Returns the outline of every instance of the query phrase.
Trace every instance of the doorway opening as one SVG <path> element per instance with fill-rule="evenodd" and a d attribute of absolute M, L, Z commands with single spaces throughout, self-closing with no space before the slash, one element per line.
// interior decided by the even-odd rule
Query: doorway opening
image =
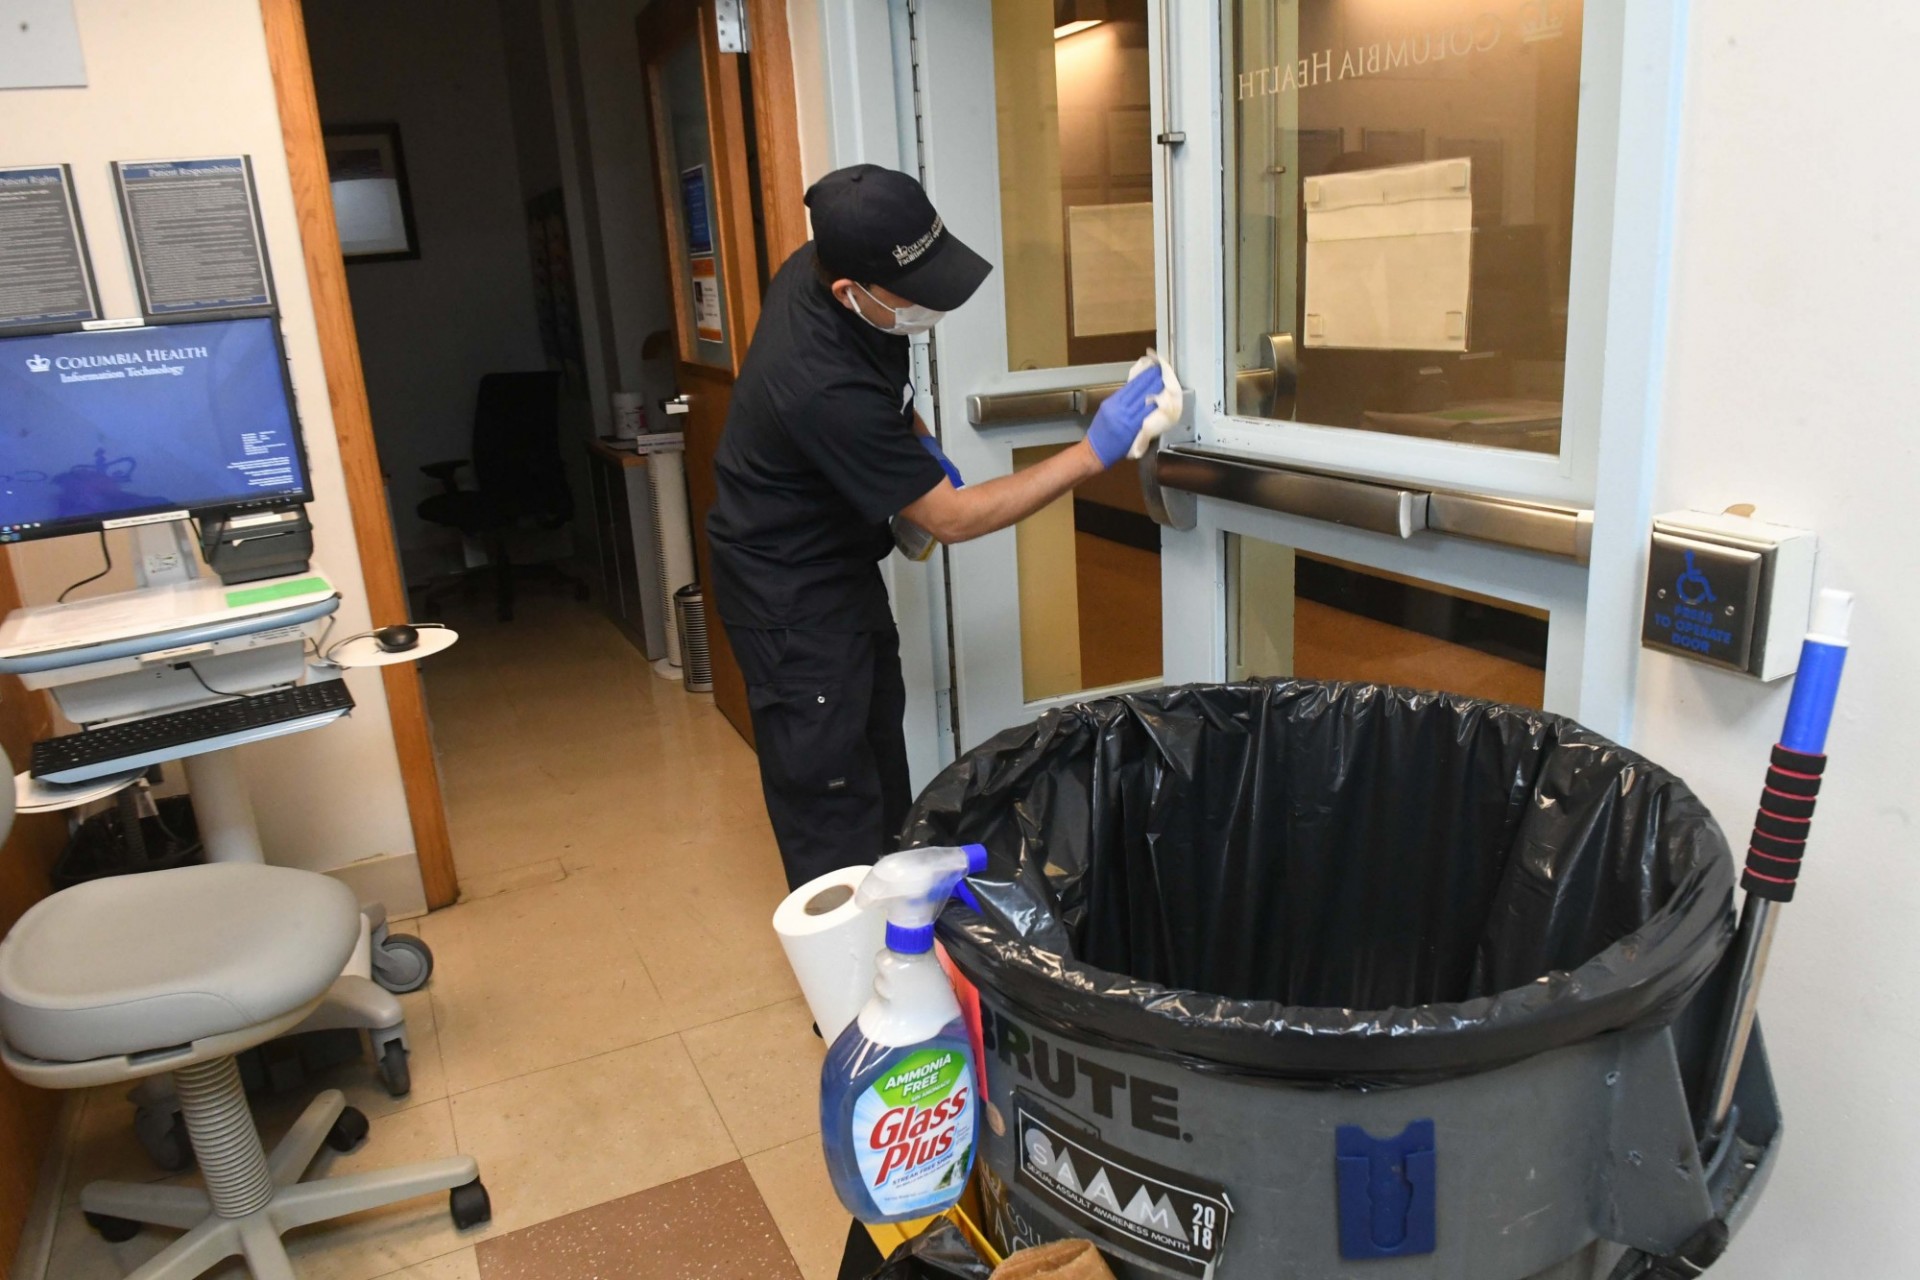
<path fill-rule="evenodd" d="M 476 7 L 443 0 L 397 7 L 360 0 L 307 0 L 303 15 L 334 209 L 385 493 L 413 620 L 449 623 L 462 641 L 422 670 L 458 874 L 467 898 L 592 861 L 628 822 L 671 840 L 693 832 L 670 798 L 710 784 L 757 812 L 751 753 L 709 695 L 689 688 L 673 594 L 702 576 L 705 467 L 725 413 L 690 428 L 680 323 L 687 296 L 668 237 L 682 227 L 688 193 L 660 145 L 683 115 L 704 121 L 713 42 L 692 0 L 492 0 Z M 744 169 L 745 182 L 713 182 L 702 195 L 717 224 L 737 208 L 745 228 L 738 271 L 757 299 L 769 239 L 748 57 L 733 56 L 726 85 L 740 128 L 713 139 L 718 157 Z M 675 761 L 691 780 L 637 804 L 623 786 L 637 760 Z M 748 333 L 753 317 L 729 306 L 728 323 Z"/>

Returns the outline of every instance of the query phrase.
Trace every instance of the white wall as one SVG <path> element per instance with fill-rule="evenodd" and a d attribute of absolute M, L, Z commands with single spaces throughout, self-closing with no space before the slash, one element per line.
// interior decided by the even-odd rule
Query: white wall
<path fill-rule="evenodd" d="M 1762 515 L 1820 532 L 1819 582 L 1859 592 L 1855 642 L 1829 751 L 1833 758 L 1800 897 L 1786 909 L 1761 1006 L 1787 1123 L 1785 1152 L 1763 1204 L 1720 1269 L 1731 1280 L 1801 1280 L 1816 1276 L 1900 1277 L 1920 1274 L 1912 1198 L 1920 1189 L 1920 1108 L 1913 1095 L 1920 1031 L 1911 993 L 1920 970 L 1920 879 L 1914 863 L 1920 805 L 1911 741 L 1920 719 L 1920 546 L 1911 511 L 1920 487 L 1920 433 L 1912 423 L 1919 396 L 1920 182 L 1909 153 L 1920 101 L 1913 64 L 1920 10 L 1868 0 L 1837 0 L 1813 10 L 1789 0 L 1694 0 L 1681 164 L 1666 424 L 1658 468 L 1658 510 L 1757 502 Z M 1767 751 L 1779 731 L 1788 692 L 1648 653 L 1642 657 L 1636 746 L 1684 775 L 1707 800 L 1739 848 L 1749 831 Z"/>
<path fill-rule="evenodd" d="M 110 317 L 139 315 L 109 178 L 109 161 L 249 153 L 253 156 L 315 490 L 316 561 L 345 597 L 335 635 L 370 626 L 326 387 L 257 0 L 75 0 L 89 79 L 85 89 L 16 90 L 0 94 L 0 164 L 71 163 L 105 306 Z M 334 727 L 242 749 L 268 854 L 276 862 L 325 870 L 381 855 L 413 855 L 413 842 L 384 695 L 377 671 L 348 676 L 359 708 L 350 719 Z M 66 585 L 98 568 L 96 542 L 88 537 L 17 545 L 10 552 L 27 603 L 48 603 Z M 412 901 L 388 901 L 397 910 L 418 909 L 418 869 L 408 868 Z"/>
<path fill-rule="evenodd" d="M 349 264 L 347 272 L 380 455 L 390 474 L 398 540 L 408 550 L 456 541 L 447 531 L 420 520 L 414 507 L 440 486 L 419 471 L 421 464 L 469 456 L 475 391 L 484 373 L 546 368 L 536 317 L 522 185 L 500 12 L 496 6 L 453 0 L 308 0 L 305 13 L 321 118 L 327 124 L 398 123 L 422 256 L 415 260 Z"/>

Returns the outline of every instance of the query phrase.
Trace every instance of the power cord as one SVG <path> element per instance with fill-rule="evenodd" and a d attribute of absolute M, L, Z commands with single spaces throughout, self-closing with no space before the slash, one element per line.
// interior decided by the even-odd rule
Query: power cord
<path fill-rule="evenodd" d="M 336 624 L 338 614 L 329 614 L 322 628 L 318 637 L 307 642 L 315 659 L 323 663 L 330 661 L 325 655 L 327 638 Z"/>
<path fill-rule="evenodd" d="M 103 528 L 99 533 L 101 551 L 105 563 L 101 571 L 71 584 L 58 595 L 56 603 L 64 603 L 70 593 L 78 588 L 99 580 L 113 570 L 113 560 L 106 532 Z"/>
<path fill-rule="evenodd" d="M 182 664 L 207 691 L 218 696 L 238 698 L 250 697 L 254 695 L 237 691 L 230 691 L 218 689 L 209 684 L 199 672 L 192 662 Z"/>

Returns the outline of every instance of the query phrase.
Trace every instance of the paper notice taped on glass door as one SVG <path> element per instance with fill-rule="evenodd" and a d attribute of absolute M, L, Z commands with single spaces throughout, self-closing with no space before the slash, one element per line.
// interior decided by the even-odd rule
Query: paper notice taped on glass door
<path fill-rule="evenodd" d="M 691 259 L 692 297 L 696 333 L 700 341 L 718 343 L 724 340 L 721 300 L 715 260 L 710 254 Z"/>
<path fill-rule="evenodd" d="M 1155 328 L 1154 215 L 1151 201 L 1121 204 L 1079 205 L 1068 207 L 1068 254 L 1073 336 L 1081 338 L 1113 334 L 1149 332 Z"/>
<path fill-rule="evenodd" d="M 1459 158 L 1311 177 L 1303 183 L 1306 224 L 1305 347 L 1383 350 L 1466 351 L 1473 237 L 1471 159 Z"/>

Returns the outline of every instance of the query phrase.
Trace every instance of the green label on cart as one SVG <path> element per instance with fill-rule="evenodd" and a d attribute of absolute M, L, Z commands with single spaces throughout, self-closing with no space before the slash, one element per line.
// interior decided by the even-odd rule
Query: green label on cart
<path fill-rule="evenodd" d="M 314 576 L 281 583 L 233 591 L 226 593 L 227 607 L 234 608 L 331 590 L 330 584 L 322 577 Z"/>

